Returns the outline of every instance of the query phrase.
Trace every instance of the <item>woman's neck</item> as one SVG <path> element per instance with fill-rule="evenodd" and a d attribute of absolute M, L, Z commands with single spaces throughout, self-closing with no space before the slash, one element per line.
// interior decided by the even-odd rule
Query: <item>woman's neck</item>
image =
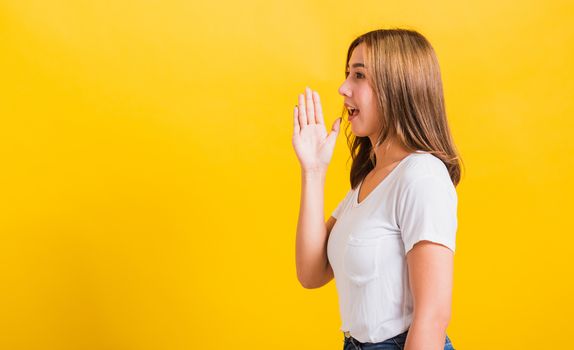
<path fill-rule="evenodd" d="M 399 162 L 407 156 L 412 153 L 404 147 L 403 147 L 394 139 L 389 139 L 388 143 L 380 145 L 375 149 L 376 163 L 374 170 L 376 171 L 391 167 L 395 164 Z"/>

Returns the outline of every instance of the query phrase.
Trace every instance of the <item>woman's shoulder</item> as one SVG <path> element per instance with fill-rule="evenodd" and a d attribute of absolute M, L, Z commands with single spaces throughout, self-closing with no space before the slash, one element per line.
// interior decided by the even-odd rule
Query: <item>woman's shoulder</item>
<path fill-rule="evenodd" d="M 407 185 L 421 178 L 434 177 L 446 181 L 451 181 L 447 167 L 441 159 L 430 153 L 421 151 L 417 151 L 408 156 L 404 165 L 401 169 L 400 179 L 403 184 Z"/>

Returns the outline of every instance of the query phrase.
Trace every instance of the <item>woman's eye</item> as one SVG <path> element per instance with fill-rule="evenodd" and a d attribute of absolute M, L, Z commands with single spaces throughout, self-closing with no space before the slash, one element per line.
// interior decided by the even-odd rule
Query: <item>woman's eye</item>
<path fill-rule="evenodd" d="M 358 72 L 355 72 L 354 77 L 359 79 L 363 79 L 365 77 L 362 73 Z M 351 73 L 348 71 L 345 72 L 345 77 L 349 77 L 347 76 Z"/>

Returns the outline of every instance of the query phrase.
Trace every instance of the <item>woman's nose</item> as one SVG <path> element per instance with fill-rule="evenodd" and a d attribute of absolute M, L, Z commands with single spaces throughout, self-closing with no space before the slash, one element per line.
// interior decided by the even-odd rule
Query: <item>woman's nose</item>
<path fill-rule="evenodd" d="M 345 96 L 351 97 L 350 95 L 350 91 L 347 86 L 345 81 L 339 88 L 338 91 L 340 95 Z"/>

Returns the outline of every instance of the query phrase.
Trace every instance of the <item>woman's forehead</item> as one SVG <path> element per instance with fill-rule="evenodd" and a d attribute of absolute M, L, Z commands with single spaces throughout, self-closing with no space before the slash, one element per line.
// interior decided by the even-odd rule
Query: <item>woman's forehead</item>
<path fill-rule="evenodd" d="M 354 48 L 352 53 L 348 64 L 348 68 L 351 67 L 364 67 L 363 50 L 364 45 L 361 43 L 356 47 Z"/>

